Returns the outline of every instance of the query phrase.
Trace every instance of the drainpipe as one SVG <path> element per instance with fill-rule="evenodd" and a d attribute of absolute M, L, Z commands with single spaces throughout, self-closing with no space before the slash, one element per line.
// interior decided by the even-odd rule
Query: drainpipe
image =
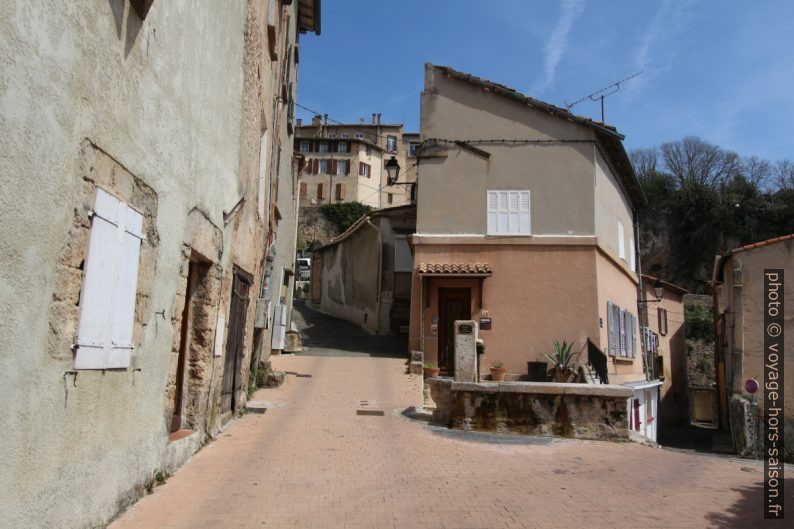
<path fill-rule="evenodd" d="M 640 241 L 639 218 L 638 209 L 633 210 L 633 228 L 635 235 L 635 260 L 637 268 L 638 282 L 638 300 L 645 300 L 645 295 L 642 274 L 642 269 L 640 257 Z M 641 354 L 643 355 L 643 363 L 645 367 L 646 382 L 651 380 L 651 371 L 645 342 L 642 338 L 644 336 L 641 332 Z M 637 303 L 638 313 L 640 316 L 640 322 L 641 326 L 647 326 L 649 321 L 647 303 Z"/>

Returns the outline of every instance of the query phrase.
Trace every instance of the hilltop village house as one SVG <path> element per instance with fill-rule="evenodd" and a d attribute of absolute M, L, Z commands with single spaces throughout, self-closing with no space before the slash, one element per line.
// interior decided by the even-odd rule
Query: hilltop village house
<path fill-rule="evenodd" d="M 794 349 L 789 345 L 794 334 L 794 304 L 787 301 L 794 299 L 794 234 L 747 245 L 727 252 L 716 258 L 712 280 L 714 292 L 715 334 L 715 362 L 717 370 L 717 394 L 720 428 L 731 433 L 737 453 L 754 456 L 757 442 L 756 413 L 763 414 L 767 389 L 763 383 L 766 356 L 765 329 L 772 323 L 780 323 L 777 319 L 765 323 L 765 279 L 769 284 L 777 300 L 787 299 L 779 314 L 782 324 L 779 328 L 780 336 L 785 337 L 786 343 L 779 342 L 779 361 L 783 371 L 780 380 L 794 381 Z M 785 433 L 783 456 L 788 462 L 794 461 L 794 409 L 790 406 L 794 399 L 794 386 L 789 382 L 782 390 L 777 392 L 780 409 L 776 412 L 781 414 Z M 745 385 L 748 379 L 757 380 L 759 388 L 752 401 Z"/>
<path fill-rule="evenodd" d="M 426 361 L 435 362 L 448 374 L 454 371 L 452 324 L 459 319 L 480 321 L 479 334 L 486 347 L 480 366 L 483 378 L 491 363 L 501 362 L 511 374 L 526 374 L 528 361 L 546 361 L 543 353 L 551 352 L 553 340 L 572 342 L 583 363 L 588 357 L 588 341 L 607 354 L 603 361 L 610 384 L 629 384 L 635 392 L 630 404 L 633 429 L 654 439 L 659 381 L 647 379 L 638 318 L 639 271 L 636 238 L 636 210 L 644 205 L 645 198 L 622 143 L 622 137 L 615 129 L 521 94 L 506 87 L 450 68 L 427 64 L 421 102 L 421 140 L 418 159 L 417 233 L 412 237 L 414 261 L 409 347 L 423 352 Z"/>
<path fill-rule="evenodd" d="M 375 334 L 405 335 L 409 321 L 413 260 L 407 239 L 415 232 L 416 208 L 413 204 L 378 210 L 363 216 L 342 234 L 314 252 L 313 259 L 311 302 L 321 311 L 350 321 Z"/>
<path fill-rule="evenodd" d="M 300 177 L 301 207 L 356 201 L 377 209 L 411 204 L 411 187 L 403 185 L 397 186 L 387 186 L 387 174 L 384 166 L 393 156 L 402 168 L 415 165 L 415 150 L 418 143 L 418 133 L 404 133 L 402 124 L 382 124 L 380 114 L 372 114 L 372 123 L 344 124 L 328 123 L 328 116 L 315 116 L 310 125 L 303 125 L 299 122 L 296 128 L 295 147 L 307 160 Z M 403 170 L 403 181 L 414 182 L 416 175 L 416 170 Z"/>
<path fill-rule="evenodd" d="M 295 250 L 297 184 L 292 123 L 300 32 L 320 33 L 320 0 L 261 0 L 191 3 L 154 0 L 79 0 L 42 5 L 14 0 L 4 3 L 0 24 L 3 82 L 0 86 L 0 144 L 3 185 L 0 270 L 2 353 L 0 396 L 9 406 L 0 416 L 3 470 L 0 474 L 0 519 L 6 527 L 101 527 L 144 493 L 158 472 L 172 472 L 218 432 L 245 402 L 251 367 L 269 354 L 289 303 Z"/>

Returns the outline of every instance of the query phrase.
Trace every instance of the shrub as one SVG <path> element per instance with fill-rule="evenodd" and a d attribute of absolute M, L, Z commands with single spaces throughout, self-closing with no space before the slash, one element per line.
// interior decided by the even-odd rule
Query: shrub
<path fill-rule="evenodd" d="M 320 207 L 320 209 L 326 218 L 337 225 L 338 229 L 342 232 L 346 230 L 355 222 L 364 215 L 372 211 L 372 207 L 356 202 L 348 202 L 344 203 L 325 204 Z"/>

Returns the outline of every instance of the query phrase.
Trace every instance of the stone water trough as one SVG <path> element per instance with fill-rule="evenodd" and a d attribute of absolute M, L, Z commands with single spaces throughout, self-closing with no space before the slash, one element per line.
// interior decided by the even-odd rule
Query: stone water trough
<path fill-rule="evenodd" d="M 614 385 L 539 382 L 457 382 L 451 378 L 427 378 L 432 398 L 437 406 L 432 419 L 432 423 L 455 429 L 598 440 L 629 440 L 629 433 L 627 410 L 627 400 L 632 394 L 632 390 L 624 386 Z"/>

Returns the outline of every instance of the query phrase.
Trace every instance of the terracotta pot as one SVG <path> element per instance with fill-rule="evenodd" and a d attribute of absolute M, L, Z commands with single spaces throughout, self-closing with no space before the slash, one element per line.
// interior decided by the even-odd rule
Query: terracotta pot
<path fill-rule="evenodd" d="M 506 368 L 498 368 L 490 367 L 491 376 L 492 380 L 496 382 L 500 382 L 504 381 L 506 373 Z"/>
<path fill-rule="evenodd" d="M 423 368 L 424 374 L 424 378 L 437 378 L 440 372 L 440 368 Z"/>

